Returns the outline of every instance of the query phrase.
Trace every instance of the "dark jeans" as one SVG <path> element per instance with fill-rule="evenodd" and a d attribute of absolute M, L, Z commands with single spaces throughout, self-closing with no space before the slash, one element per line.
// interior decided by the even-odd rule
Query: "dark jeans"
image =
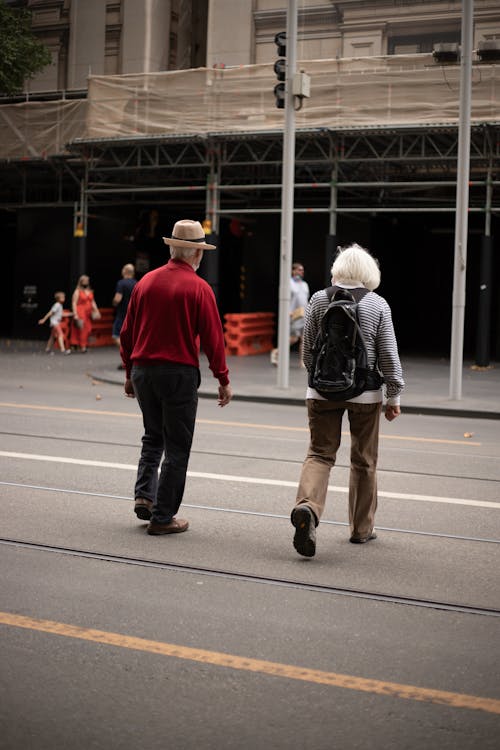
<path fill-rule="evenodd" d="M 114 320 L 112 330 L 112 336 L 116 338 L 119 338 L 122 326 L 123 326 L 124 320 L 124 315 L 117 314 Z"/>
<path fill-rule="evenodd" d="M 151 366 L 133 366 L 131 375 L 134 389 L 143 416 L 144 432 L 135 488 L 135 497 L 148 499 L 154 502 L 152 517 L 158 523 L 168 523 L 175 516 L 182 501 L 196 417 L 200 377 L 199 370 L 192 366 L 173 363 L 167 363 Z M 158 478 L 158 468 L 164 452 L 164 457 Z"/>

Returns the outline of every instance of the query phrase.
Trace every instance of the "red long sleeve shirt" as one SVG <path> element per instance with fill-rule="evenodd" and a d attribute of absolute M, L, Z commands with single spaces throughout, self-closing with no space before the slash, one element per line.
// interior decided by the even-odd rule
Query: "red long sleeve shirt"
<path fill-rule="evenodd" d="M 129 379 L 132 364 L 148 365 L 164 362 L 174 362 L 199 367 L 200 344 L 208 359 L 210 368 L 221 385 L 228 385 L 229 379 L 225 356 L 223 332 L 214 294 L 208 283 L 199 277 L 191 265 L 179 259 L 170 259 L 167 264 L 146 274 L 134 287 L 120 335 L 121 355 Z"/>

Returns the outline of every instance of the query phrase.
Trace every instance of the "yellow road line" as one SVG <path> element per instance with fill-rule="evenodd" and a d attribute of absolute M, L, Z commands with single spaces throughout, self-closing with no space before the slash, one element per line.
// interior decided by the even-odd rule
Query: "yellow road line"
<path fill-rule="evenodd" d="M 39 619 L 0 611 L 0 623 L 6 625 L 94 642 L 122 648 L 130 649 L 222 667 L 279 677 L 391 697 L 482 711 L 487 713 L 500 714 L 500 700 L 372 679 L 256 659 L 129 636 L 123 634 L 87 628 L 49 620 Z"/>
<path fill-rule="evenodd" d="M 5 407 L 23 409 L 27 409 L 49 411 L 68 413 L 75 413 L 95 415 L 115 416 L 119 417 L 138 418 L 142 415 L 138 414 L 133 414 L 121 412 L 100 410 L 96 409 L 86 409 L 67 407 L 60 407 L 41 405 L 0 402 L 0 407 Z"/>
<path fill-rule="evenodd" d="M 49 411 L 105 416 L 112 416 L 139 419 L 140 414 L 133 414 L 124 412 L 66 407 L 62 407 L 4 402 L 0 402 L 0 407 Z M 299 427 L 230 421 L 203 419 L 199 418 L 196 423 L 201 424 L 219 426 L 258 429 L 264 430 L 309 433 L 308 427 Z M 416 442 L 451 445 L 462 445 L 480 447 L 482 443 L 469 440 L 456 440 L 421 437 L 380 434 L 380 439 L 387 440 Z M 342 435 L 350 435 L 347 431 Z"/>
<path fill-rule="evenodd" d="M 309 429 L 305 427 L 290 427 L 279 425 L 272 425 L 253 423 L 237 422 L 203 419 L 196 420 L 201 424 L 221 425 L 235 427 L 243 427 L 260 429 L 292 431 L 305 432 L 309 433 Z M 388 435 L 380 433 L 380 439 L 403 441 L 450 444 L 482 446 L 480 442 L 475 442 L 468 440 L 456 440 L 432 438 L 412 436 Z M 350 433 L 346 431 L 342 435 L 349 435 Z"/>

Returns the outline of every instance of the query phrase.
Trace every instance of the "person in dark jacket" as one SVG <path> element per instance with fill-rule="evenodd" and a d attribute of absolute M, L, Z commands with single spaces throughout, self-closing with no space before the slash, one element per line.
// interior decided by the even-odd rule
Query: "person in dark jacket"
<path fill-rule="evenodd" d="M 133 264 L 128 263 L 123 266 L 121 273 L 121 279 L 117 282 L 112 304 L 116 309 L 112 330 L 112 337 L 119 348 L 120 346 L 120 333 L 125 317 L 129 301 L 134 287 L 137 282 L 135 278 L 135 268 Z M 123 369 L 123 362 L 118 367 L 118 369 Z"/>
<path fill-rule="evenodd" d="M 200 345 L 208 359 L 210 368 L 218 382 L 218 403 L 222 408 L 231 401 L 232 394 L 226 362 L 222 326 L 214 294 L 209 284 L 196 274 L 205 250 L 215 250 L 215 246 L 206 243 L 203 228 L 198 221 L 182 220 L 175 223 L 171 238 L 162 238 L 170 248 L 170 259 L 167 264 L 146 274 L 134 287 L 120 335 L 122 360 L 125 368 L 125 394 L 137 398 L 143 416 L 144 432 L 134 495 L 134 509 L 138 518 L 150 521 L 146 531 L 153 536 L 187 531 L 188 521 L 175 517 L 183 497 L 196 416 L 200 380 L 199 361 Z M 157 470 L 162 460 L 160 475 Z"/>
<path fill-rule="evenodd" d="M 291 520 L 295 529 L 294 546 L 298 553 L 307 557 L 314 556 L 316 548 L 316 530 L 325 507 L 330 471 L 335 464 L 337 452 L 340 445 L 343 413 L 347 411 L 351 437 L 351 458 L 349 490 L 350 543 L 362 544 L 375 539 L 374 520 L 377 503 L 377 464 L 380 416 L 383 398 L 383 387 L 377 385 L 346 401 L 327 400 L 311 387 L 307 389 L 306 400 L 309 420 L 310 440 L 308 452 L 303 464 Z M 368 251 L 354 244 L 339 251 L 331 270 L 332 282 L 335 286 L 350 290 L 364 288 L 369 290 L 358 303 L 358 315 L 368 354 L 368 368 L 380 370 L 383 375 L 386 399 L 385 418 L 392 422 L 400 413 L 400 396 L 404 383 L 390 308 L 386 300 L 373 291 L 380 285 L 380 270 L 377 262 Z M 329 304 L 327 290 L 321 290 L 314 294 L 309 303 L 305 318 L 303 360 L 309 373 L 313 364 L 313 348 L 322 317 Z"/>

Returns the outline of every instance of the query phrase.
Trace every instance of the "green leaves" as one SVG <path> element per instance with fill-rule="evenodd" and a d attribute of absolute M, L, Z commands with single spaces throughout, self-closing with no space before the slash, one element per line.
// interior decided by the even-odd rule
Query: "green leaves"
<path fill-rule="evenodd" d="M 51 62 L 51 56 L 49 51 L 34 35 L 31 30 L 31 14 L 27 9 L 11 8 L 5 5 L 4 0 L 0 0 L 0 95 L 13 95 L 22 91 L 26 79 L 31 78 Z"/>

